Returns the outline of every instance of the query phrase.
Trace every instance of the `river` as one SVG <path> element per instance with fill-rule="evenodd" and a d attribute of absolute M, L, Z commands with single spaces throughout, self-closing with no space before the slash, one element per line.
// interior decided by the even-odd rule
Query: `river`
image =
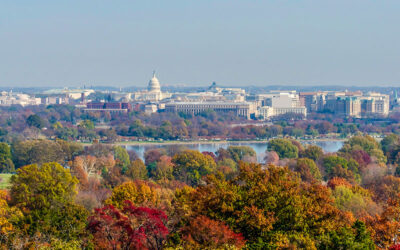
<path fill-rule="evenodd" d="M 225 149 L 230 146 L 249 146 L 253 148 L 257 154 L 257 158 L 258 162 L 263 162 L 264 156 L 267 149 L 267 143 L 265 142 L 214 142 L 207 143 L 203 143 L 183 144 L 176 144 L 185 147 L 189 149 L 197 150 L 201 152 L 205 151 L 216 152 L 220 147 Z M 329 141 L 302 141 L 302 145 L 307 145 L 311 144 L 316 145 L 322 148 L 326 152 L 335 152 L 339 150 L 342 146 L 344 142 L 340 140 L 331 140 Z M 167 148 L 173 144 L 143 144 L 139 145 L 126 145 L 127 150 L 132 150 L 136 152 L 141 159 L 143 159 L 144 153 L 146 150 L 154 148 Z"/>

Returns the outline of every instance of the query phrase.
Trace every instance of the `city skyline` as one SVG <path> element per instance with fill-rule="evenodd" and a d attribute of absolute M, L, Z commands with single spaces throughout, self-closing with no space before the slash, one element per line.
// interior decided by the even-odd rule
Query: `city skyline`
<path fill-rule="evenodd" d="M 148 1 L 139 3 L 127 1 L 59 1 L 55 3 L 43 0 L 34 2 L 26 1 L 1 1 L 0 6 L 0 87 L 33 87 L 43 86 L 52 87 L 95 85 L 126 87 L 133 86 L 142 87 L 146 85 L 150 72 L 156 69 L 164 85 L 180 85 L 205 86 L 214 81 L 226 86 L 304 85 L 400 86 L 400 73 L 397 69 L 400 59 L 400 34 L 396 31 L 400 18 L 398 14 L 400 7 L 399 1 L 341 1 L 327 2 L 303 1 L 167 1 Z"/>

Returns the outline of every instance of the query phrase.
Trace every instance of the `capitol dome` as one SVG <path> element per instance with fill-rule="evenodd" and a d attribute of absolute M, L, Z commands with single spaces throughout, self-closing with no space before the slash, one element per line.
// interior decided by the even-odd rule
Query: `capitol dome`
<path fill-rule="evenodd" d="M 160 83 L 158 79 L 156 78 L 155 73 L 156 72 L 153 72 L 153 76 L 149 82 L 148 87 L 148 91 L 153 92 L 160 92 Z"/>

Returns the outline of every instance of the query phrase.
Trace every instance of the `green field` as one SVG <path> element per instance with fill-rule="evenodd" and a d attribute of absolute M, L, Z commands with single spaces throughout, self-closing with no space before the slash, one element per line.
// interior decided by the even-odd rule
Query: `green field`
<path fill-rule="evenodd" d="M 12 174 L 0 174 L 0 189 L 8 189 L 9 187 L 10 181 L 10 177 L 11 179 Z"/>

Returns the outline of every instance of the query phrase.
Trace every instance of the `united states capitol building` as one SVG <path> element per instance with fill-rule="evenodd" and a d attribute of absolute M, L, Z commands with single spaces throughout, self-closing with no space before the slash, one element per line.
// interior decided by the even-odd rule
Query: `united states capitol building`
<path fill-rule="evenodd" d="M 171 93 L 166 91 L 162 91 L 162 86 L 154 71 L 146 89 L 134 92 L 112 91 L 97 91 L 91 89 L 56 89 L 48 90 L 42 93 L 45 97 L 39 98 L 27 94 L 2 92 L 0 96 L 0 106 L 20 105 L 24 106 L 31 105 L 72 104 L 89 112 L 127 113 L 132 110 L 144 112 L 150 114 L 158 112 L 177 113 L 196 115 L 211 111 L 224 114 L 231 114 L 248 119 L 256 119 L 269 120 L 274 117 L 290 114 L 306 118 L 309 112 L 326 112 L 340 116 L 361 118 L 373 116 L 388 117 L 390 106 L 399 107 L 400 102 L 396 92 L 394 96 L 373 92 L 324 91 L 312 92 L 299 92 L 292 90 L 267 91 L 263 93 L 248 93 L 242 88 L 221 87 L 214 82 L 208 87 L 198 91 L 179 91 Z M 108 99 L 101 100 L 89 97 L 93 94 L 95 97 L 96 91 Z"/>
<path fill-rule="evenodd" d="M 156 76 L 155 72 L 153 72 L 153 76 L 150 81 L 149 81 L 147 90 L 146 90 L 135 92 L 131 95 L 132 100 L 137 101 L 156 101 L 154 102 L 160 101 L 164 99 L 172 97 L 171 96 L 171 94 L 167 92 L 162 92 L 161 89 L 160 83 Z"/>
<path fill-rule="evenodd" d="M 389 115 L 389 96 L 377 93 L 366 93 L 338 92 L 332 91 L 305 93 L 291 90 L 285 91 L 269 91 L 266 93 L 248 94 L 243 88 L 234 88 L 220 87 L 214 82 L 207 88 L 202 91 L 194 92 L 179 92 L 171 93 L 162 91 L 160 82 L 153 71 L 153 75 L 149 82 L 146 90 L 135 92 L 124 96 L 129 96 L 123 100 L 131 102 L 141 110 L 149 114 L 158 112 L 182 113 L 195 115 L 211 110 L 218 113 L 229 113 L 249 119 L 254 118 L 268 120 L 273 117 L 288 114 L 302 115 L 305 118 L 308 112 L 331 112 L 339 115 L 360 117 L 366 115 L 374 114 L 384 116 Z"/>

